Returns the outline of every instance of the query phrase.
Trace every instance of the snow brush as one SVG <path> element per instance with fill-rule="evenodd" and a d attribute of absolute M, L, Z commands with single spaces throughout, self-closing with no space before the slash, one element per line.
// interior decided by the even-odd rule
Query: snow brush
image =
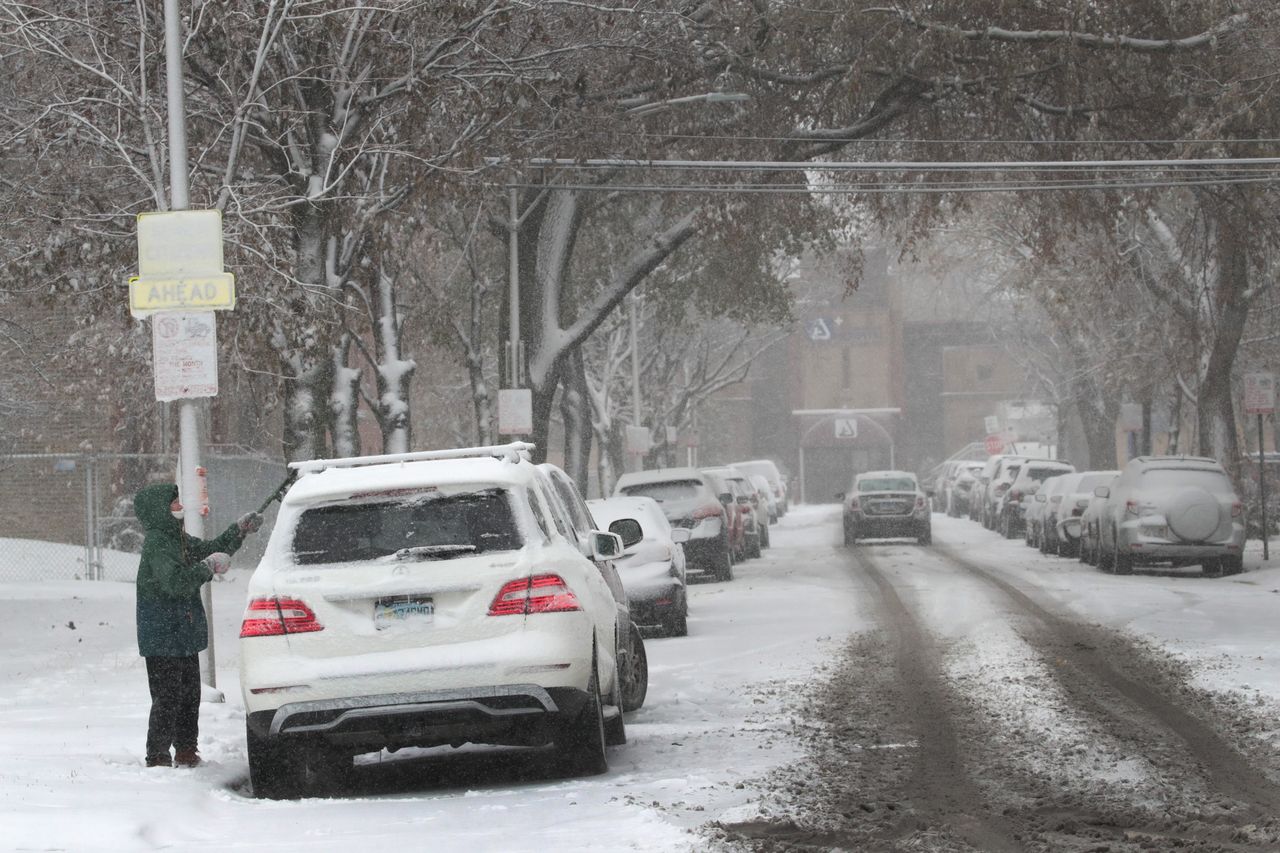
<path fill-rule="evenodd" d="M 272 493 L 262 504 L 257 511 L 258 514 L 263 514 L 272 503 L 282 498 L 289 487 L 295 480 L 298 472 L 291 468 L 288 475 Z"/>

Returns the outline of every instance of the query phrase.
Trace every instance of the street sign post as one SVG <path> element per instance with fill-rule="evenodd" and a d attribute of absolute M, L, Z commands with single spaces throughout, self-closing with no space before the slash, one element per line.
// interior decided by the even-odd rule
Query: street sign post
<path fill-rule="evenodd" d="M 1276 401 L 1275 375 L 1271 373 L 1255 373 L 1244 376 L 1245 397 L 1244 401 L 1245 413 L 1257 415 L 1259 496 L 1264 560 L 1269 560 L 1269 531 L 1267 513 L 1266 475 L 1264 447 L 1264 415 L 1275 415 Z"/>
<path fill-rule="evenodd" d="M 529 435 L 533 433 L 532 389 L 511 388 L 498 390 L 498 434 L 503 435 Z"/>
<path fill-rule="evenodd" d="M 834 435 L 835 438 L 847 438 L 852 439 L 858 436 L 857 418 L 836 418 L 833 423 Z"/>
<path fill-rule="evenodd" d="M 235 305 L 234 275 L 223 270 L 222 214 L 216 210 L 174 210 L 142 213 L 137 216 L 138 275 L 129 278 L 130 310 L 135 317 L 144 317 L 160 311 L 207 310 L 232 310 Z"/>
<path fill-rule="evenodd" d="M 155 391 L 157 401 L 170 401 L 179 399 L 217 396 L 218 388 L 216 330 L 214 315 L 210 312 L 190 314 L 164 312 L 152 318 Z"/>

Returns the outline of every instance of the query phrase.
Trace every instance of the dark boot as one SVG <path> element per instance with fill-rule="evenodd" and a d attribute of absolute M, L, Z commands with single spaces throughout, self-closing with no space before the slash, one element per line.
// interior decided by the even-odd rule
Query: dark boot
<path fill-rule="evenodd" d="M 176 751 L 174 761 L 175 766 L 182 767 L 198 767 L 202 762 L 201 758 L 195 748 L 177 749 Z"/>
<path fill-rule="evenodd" d="M 169 754 L 165 753 L 164 754 L 148 755 L 145 761 L 147 767 L 173 767 L 173 760 Z"/>

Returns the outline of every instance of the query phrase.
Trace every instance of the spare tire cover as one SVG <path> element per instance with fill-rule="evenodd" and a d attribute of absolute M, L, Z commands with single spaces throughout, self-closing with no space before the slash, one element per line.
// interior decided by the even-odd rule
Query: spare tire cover
<path fill-rule="evenodd" d="M 1221 508 L 1216 497 L 1204 489 L 1195 487 L 1187 487 L 1176 492 L 1168 503 L 1167 516 L 1170 529 L 1183 540 L 1202 541 L 1210 537 L 1219 526 Z"/>

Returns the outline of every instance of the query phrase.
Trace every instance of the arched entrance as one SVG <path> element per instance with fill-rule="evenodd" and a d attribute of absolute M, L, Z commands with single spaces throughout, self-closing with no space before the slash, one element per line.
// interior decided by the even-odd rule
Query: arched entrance
<path fill-rule="evenodd" d="M 895 468 L 896 444 L 894 433 L 901 410 L 896 408 L 875 409 L 848 409 L 794 410 L 791 415 L 798 420 L 799 499 L 803 503 L 825 503 L 837 500 L 836 495 L 848 490 L 854 476 L 861 471 Z"/>

